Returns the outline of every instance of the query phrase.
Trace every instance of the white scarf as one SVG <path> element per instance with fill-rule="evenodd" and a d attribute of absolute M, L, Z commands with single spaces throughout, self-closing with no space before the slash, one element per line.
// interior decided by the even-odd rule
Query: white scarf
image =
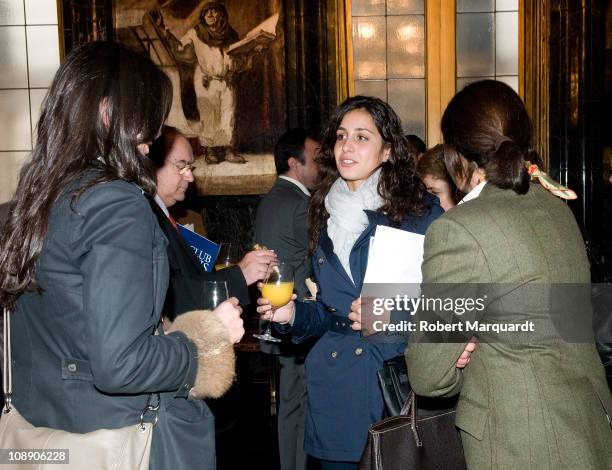
<path fill-rule="evenodd" d="M 379 168 L 362 183 L 356 191 L 351 191 L 348 187 L 346 181 L 340 177 L 334 182 L 325 199 L 325 207 L 330 216 L 327 221 L 327 232 L 333 244 L 334 252 L 338 257 L 348 276 L 353 280 L 350 267 L 349 259 L 351 251 L 356 241 L 369 224 L 368 218 L 364 210 L 377 210 L 383 205 L 384 201 L 377 190 L 381 170 Z"/>

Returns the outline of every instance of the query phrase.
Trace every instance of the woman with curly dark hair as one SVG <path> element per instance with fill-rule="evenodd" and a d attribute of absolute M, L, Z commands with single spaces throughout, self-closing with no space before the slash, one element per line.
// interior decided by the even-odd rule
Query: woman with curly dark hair
<path fill-rule="evenodd" d="M 360 296 L 367 265 L 370 238 L 375 235 L 377 225 L 390 226 L 423 235 L 431 222 L 442 212 L 435 198 L 429 195 L 416 173 L 413 159 L 407 150 L 399 118 L 389 105 L 377 98 L 357 96 L 348 99 L 335 110 L 322 136 L 319 163 L 321 180 L 311 200 L 310 215 L 310 249 L 314 273 L 319 288 L 316 302 L 291 302 L 275 312 L 274 321 L 281 324 L 276 329 L 291 331 L 293 341 L 298 344 L 312 337 L 320 338 L 306 358 L 306 376 L 308 392 L 308 409 L 306 418 L 305 451 L 322 461 L 322 468 L 356 468 L 365 446 L 369 426 L 383 417 L 384 409 L 382 396 L 377 380 L 377 370 L 382 367 L 383 361 L 402 353 L 405 347 L 403 343 L 378 343 L 364 340 L 359 333 L 360 323 L 351 313 L 351 306 Z M 258 310 L 266 320 L 271 317 L 267 300 L 260 298 Z"/>

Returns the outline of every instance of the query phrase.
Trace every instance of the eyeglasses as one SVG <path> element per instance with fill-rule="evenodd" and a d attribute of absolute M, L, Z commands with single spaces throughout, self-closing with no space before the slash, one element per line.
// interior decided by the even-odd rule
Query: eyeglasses
<path fill-rule="evenodd" d="M 169 161 L 178 169 L 180 175 L 184 175 L 187 171 L 194 172 L 196 168 L 195 164 L 191 163 L 186 163 L 182 161 L 177 162 L 172 160 Z"/>

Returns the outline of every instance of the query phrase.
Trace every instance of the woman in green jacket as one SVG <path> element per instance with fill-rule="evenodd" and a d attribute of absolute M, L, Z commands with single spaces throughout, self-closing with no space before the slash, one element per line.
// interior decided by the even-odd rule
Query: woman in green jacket
<path fill-rule="evenodd" d="M 506 293 L 490 302 L 479 319 L 484 322 L 495 320 L 554 324 L 554 296 L 528 294 L 559 292 L 556 286 L 571 284 L 588 286 L 590 280 L 589 265 L 580 231 L 569 207 L 538 184 L 532 184 L 524 162 L 538 160 L 531 146 L 532 129 L 525 107 L 516 93 L 504 83 L 487 80 L 468 85 L 453 98 L 443 116 L 442 125 L 447 160 L 454 154 L 460 164 L 451 169 L 458 186 L 471 190 L 462 203 L 435 221 L 426 233 L 423 272 L 424 285 L 471 284 L 486 288 L 505 286 Z M 412 341 L 406 353 L 410 383 L 417 394 L 431 396 L 460 395 L 456 419 L 469 469 L 529 469 L 546 470 L 569 469 L 612 469 L 612 399 L 595 345 L 581 338 L 573 341 L 564 336 L 538 341 L 538 331 L 526 341 L 501 341 L 476 332 L 480 343 L 463 368 L 456 367 L 457 360 L 464 350 L 465 343 L 428 343 Z"/>

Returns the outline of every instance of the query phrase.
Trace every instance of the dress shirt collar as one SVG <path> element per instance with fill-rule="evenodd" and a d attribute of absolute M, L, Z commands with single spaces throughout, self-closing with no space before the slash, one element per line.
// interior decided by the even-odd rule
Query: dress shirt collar
<path fill-rule="evenodd" d="M 302 192 L 308 196 L 312 196 L 309 190 L 300 182 L 299 181 L 285 175 L 280 175 L 279 178 L 283 179 L 292 183 L 298 187 Z"/>
<path fill-rule="evenodd" d="M 162 210 L 166 216 L 166 217 L 170 218 L 170 215 L 168 210 L 165 204 L 158 194 L 156 194 L 154 198 L 154 199 L 157 204 Z"/>
<path fill-rule="evenodd" d="M 464 198 L 457 204 L 461 204 L 470 201 L 470 200 L 478 198 L 482 190 L 486 184 L 486 181 L 482 181 L 468 193 L 464 196 Z"/>

